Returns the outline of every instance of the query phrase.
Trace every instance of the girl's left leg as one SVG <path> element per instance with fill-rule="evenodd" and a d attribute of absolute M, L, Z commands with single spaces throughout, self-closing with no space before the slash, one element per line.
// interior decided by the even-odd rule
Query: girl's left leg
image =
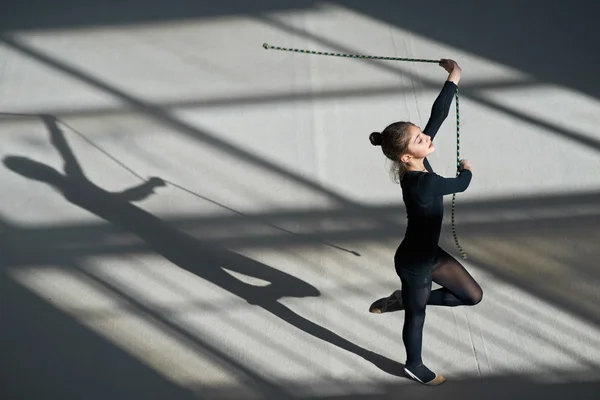
<path fill-rule="evenodd" d="M 422 352 L 423 330 L 426 314 L 426 306 L 431 292 L 432 276 L 429 268 L 423 268 L 418 271 L 414 271 L 403 269 L 397 269 L 402 283 L 402 300 L 405 307 L 405 315 L 402 333 L 402 337 L 406 351 L 406 360 L 404 371 L 406 375 L 426 385 L 439 385 L 445 381 L 444 377 L 435 373 L 423 364 L 422 357 Z"/>

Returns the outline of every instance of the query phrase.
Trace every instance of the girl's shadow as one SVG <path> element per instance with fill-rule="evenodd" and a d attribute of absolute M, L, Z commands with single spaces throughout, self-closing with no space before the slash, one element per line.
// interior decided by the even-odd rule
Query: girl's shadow
<path fill-rule="evenodd" d="M 52 143 L 64 159 L 64 174 L 45 164 L 21 156 L 7 156 L 3 161 L 7 168 L 25 177 L 49 184 L 57 190 L 70 202 L 141 238 L 150 249 L 160 254 L 178 266 L 244 299 L 249 303 L 260 307 L 306 333 L 362 357 L 384 371 L 397 376 L 403 376 L 402 364 L 370 351 L 350 342 L 331 331 L 299 315 L 278 301 L 281 297 L 313 297 L 321 294 L 315 287 L 297 278 L 237 253 L 202 242 L 190 235 L 174 228 L 152 214 L 132 204 L 150 196 L 157 187 L 166 185 L 161 178 L 152 178 L 140 185 L 120 192 L 109 192 L 92 183 L 85 175 L 53 116 L 43 115 L 42 119 L 49 131 Z M 258 287 L 244 283 L 226 272 L 224 268 L 269 282 L 268 286 Z"/>

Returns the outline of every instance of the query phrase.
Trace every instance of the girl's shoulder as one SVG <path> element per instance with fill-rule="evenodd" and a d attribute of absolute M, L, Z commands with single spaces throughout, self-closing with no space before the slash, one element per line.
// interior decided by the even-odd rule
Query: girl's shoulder
<path fill-rule="evenodd" d="M 433 173 L 426 171 L 406 171 L 401 182 L 402 187 L 414 187 L 418 186 L 426 179 L 428 175 Z"/>

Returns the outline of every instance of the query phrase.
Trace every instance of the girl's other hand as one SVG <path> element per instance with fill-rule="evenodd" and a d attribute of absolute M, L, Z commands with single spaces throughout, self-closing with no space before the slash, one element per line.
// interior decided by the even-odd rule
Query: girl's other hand
<path fill-rule="evenodd" d="M 459 169 L 461 170 L 466 169 L 472 172 L 472 168 L 471 163 L 469 160 L 463 159 L 459 161 Z"/>

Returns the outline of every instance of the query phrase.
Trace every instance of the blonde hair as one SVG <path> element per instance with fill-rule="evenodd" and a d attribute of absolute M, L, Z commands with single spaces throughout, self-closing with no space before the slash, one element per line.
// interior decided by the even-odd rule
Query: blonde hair
<path fill-rule="evenodd" d="M 414 125 L 412 122 L 400 121 L 389 125 L 381 132 L 374 132 L 370 134 L 369 139 L 372 145 L 377 146 L 381 146 L 384 154 L 387 158 L 393 162 L 390 173 L 394 182 L 399 183 L 403 178 L 406 171 L 406 165 L 400 161 L 400 157 L 404 154 L 408 153 L 408 147 L 410 140 L 409 131 L 409 127 Z"/>

